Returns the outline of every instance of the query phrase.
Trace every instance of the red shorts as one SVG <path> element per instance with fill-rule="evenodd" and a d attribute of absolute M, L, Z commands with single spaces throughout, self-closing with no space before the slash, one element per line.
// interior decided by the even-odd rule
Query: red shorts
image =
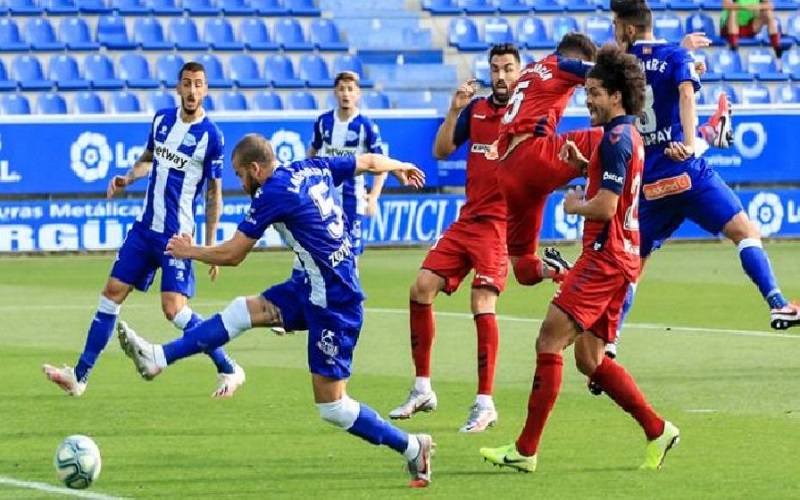
<path fill-rule="evenodd" d="M 605 261 L 583 254 L 577 261 L 562 283 L 552 302 L 572 318 L 583 331 L 588 331 L 608 343 L 613 342 L 616 338 L 620 315 L 630 284 L 619 268 Z"/>
<path fill-rule="evenodd" d="M 739 31 L 738 36 L 741 38 L 755 38 L 756 34 L 753 23 L 752 21 L 744 25 L 739 25 Z M 722 38 L 727 38 L 728 34 L 727 30 L 727 26 L 722 26 L 720 29 L 720 34 Z"/>
<path fill-rule="evenodd" d="M 471 219 L 466 221 L 459 219 L 452 224 L 431 248 L 420 268 L 426 269 L 444 278 L 445 282 L 444 293 L 451 294 L 456 291 L 460 284 L 471 270 L 475 269 L 475 276 L 472 282 L 472 287 L 490 287 L 500 293 L 504 290 L 508 273 L 508 259 L 505 238 L 505 222 L 491 219 Z"/>
<path fill-rule="evenodd" d="M 572 140 L 588 160 L 600 143 L 603 135 L 603 128 L 593 128 L 550 136 L 530 138 L 520 143 L 498 164 L 498 179 L 506 201 L 508 212 L 508 225 L 507 230 L 508 252 L 511 256 L 531 255 L 537 251 L 542 223 L 542 218 L 547 198 L 552 192 L 582 175 L 577 169 L 559 160 L 558 155 L 566 140 Z"/>

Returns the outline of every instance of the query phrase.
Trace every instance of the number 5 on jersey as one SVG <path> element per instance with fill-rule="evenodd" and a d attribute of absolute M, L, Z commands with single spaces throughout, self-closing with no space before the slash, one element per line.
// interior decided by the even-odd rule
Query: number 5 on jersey
<path fill-rule="evenodd" d="M 332 237 L 338 239 L 342 237 L 344 233 L 343 209 L 337 205 L 333 197 L 329 195 L 329 189 L 326 183 L 321 182 L 310 187 L 308 191 L 318 208 L 322 219 L 326 220 L 333 214 L 334 220 L 327 224 L 327 230 Z"/>

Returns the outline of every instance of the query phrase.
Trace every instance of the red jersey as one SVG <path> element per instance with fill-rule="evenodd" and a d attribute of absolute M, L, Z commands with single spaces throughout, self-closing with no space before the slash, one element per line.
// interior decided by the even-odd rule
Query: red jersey
<path fill-rule="evenodd" d="M 644 164 L 644 147 L 642 139 L 635 127 L 636 116 L 618 116 L 604 126 L 604 136 L 597 150 L 589 162 L 586 196 L 587 201 L 597 194 L 599 189 L 606 189 L 620 195 L 616 213 L 609 221 L 600 221 L 586 219 L 584 223 L 583 250 L 585 255 L 598 255 L 617 266 L 630 282 L 635 282 L 640 274 L 641 264 L 639 252 L 640 240 L 638 216 L 638 202 Z"/>
<path fill-rule="evenodd" d="M 506 113 L 501 121 L 499 133 L 498 152 L 501 158 L 505 155 L 508 144 L 514 135 L 529 134 L 536 136 L 547 136 L 554 135 L 559 122 L 576 86 L 584 84 L 586 75 L 593 64 L 576 59 L 564 58 L 554 53 L 524 68 L 514 88 Z"/>
<path fill-rule="evenodd" d="M 461 208 L 459 219 L 483 217 L 506 221 L 506 205 L 497 180 L 497 160 L 488 160 L 485 155 L 497 138 L 498 126 L 507 107 L 496 105 L 489 96 L 473 99 L 459 115 L 453 139 L 455 145 L 459 146 L 468 140 L 470 142 L 466 170 L 466 204 Z"/>

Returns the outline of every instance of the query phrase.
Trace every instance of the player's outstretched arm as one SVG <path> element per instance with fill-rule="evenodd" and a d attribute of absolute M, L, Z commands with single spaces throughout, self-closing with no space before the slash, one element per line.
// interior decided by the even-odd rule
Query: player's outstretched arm
<path fill-rule="evenodd" d="M 206 190 L 206 206 L 205 213 L 206 217 L 205 228 L 205 242 L 207 246 L 212 246 L 216 244 L 216 234 L 222 208 L 222 179 L 209 179 Z M 219 272 L 217 265 L 212 265 L 209 270 L 209 275 L 212 281 L 215 281 Z"/>
<path fill-rule="evenodd" d="M 446 159 L 451 154 L 455 151 L 460 144 L 455 140 L 455 132 L 459 117 L 463 109 L 467 107 L 474 97 L 477 91 L 476 84 L 477 80 L 470 80 L 457 88 L 452 97 L 450 107 L 444 121 L 440 126 L 436 135 L 433 147 L 433 156 L 440 160 Z"/>
<path fill-rule="evenodd" d="M 126 187 L 134 183 L 135 181 L 148 175 L 152 168 L 154 156 L 152 151 L 146 149 L 135 163 L 133 167 L 123 176 L 114 176 L 109 183 L 107 190 L 107 198 L 110 199 L 116 194 L 124 191 Z"/>
<path fill-rule="evenodd" d="M 424 172 L 417 168 L 414 164 L 395 160 L 381 154 L 368 153 L 364 154 L 356 155 L 356 162 L 355 175 L 360 175 L 366 173 L 373 175 L 381 174 L 386 172 L 391 173 L 399 180 L 402 185 L 416 188 L 420 188 L 424 186 L 425 176 Z"/>
<path fill-rule="evenodd" d="M 256 241 L 237 230 L 232 238 L 220 244 L 212 246 L 195 246 L 191 235 L 185 234 L 173 236 L 169 241 L 165 253 L 176 258 L 196 260 L 210 265 L 227 266 L 236 266 L 242 262 L 254 246 Z"/>

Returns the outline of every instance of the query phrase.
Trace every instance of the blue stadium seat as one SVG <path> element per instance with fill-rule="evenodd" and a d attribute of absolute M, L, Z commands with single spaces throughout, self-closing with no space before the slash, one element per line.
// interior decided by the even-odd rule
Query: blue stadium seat
<path fill-rule="evenodd" d="M 182 6 L 189 16 L 215 16 L 221 13 L 220 9 L 217 8 L 211 0 L 182 0 Z"/>
<path fill-rule="evenodd" d="M 120 57 L 119 62 L 119 75 L 121 79 L 125 80 L 127 87 L 134 89 L 154 89 L 160 87 L 161 83 L 158 79 L 153 79 L 147 59 L 142 54 L 136 54 L 125 54 Z"/>
<path fill-rule="evenodd" d="M 236 86 L 240 88 L 264 88 L 269 87 L 271 82 L 263 78 L 259 73 L 258 65 L 253 57 L 248 54 L 237 54 L 232 56 L 229 62 L 230 75 Z"/>
<path fill-rule="evenodd" d="M 150 111 L 155 112 L 159 110 L 173 108 L 177 107 L 177 102 L 174 91 L 164 91 L 160 90 L 149 94 L 149 105 Z"/>
<path fill-rule="evenodd" d="M 174 42 L 179 50 L 208 50 L 209 44 L 200 40 L 198 30 L 196 24 L 191 18 L 185 17 L 171 19 L 168 29 L 168 40 Z"/>
<path fill-rule="evenodd" d="M 52 56 L 49 61 L 48 70 L 49 79 L 55 83 L 58 90 L 84 90 L 89 89 L 89 82 L 81 76 L 77 62 L 72 55 L 64 54 Z"/>
<path fill-rule="evenodd" d="M 528 53 L 522 53 L 520 54 L 521 58 L 521 67 L 524 68 L 527 66 L 536 62 L 536 57 Z"/>
<path fill-rule="evenodd" d="M 0 51 L 7 52 L 16 51 L 16 52 L 29 50 L 29 44 L 23 40 L 20 34 L 19 28 L 14 18 L 4 17 L 0 19 Z"/>
<path fill-rule="evenodd" d="M 669 0 L 669 8 L 673 11 L 696 11 L 701 9 L 702 7 L 703 0 Z"/>
<path fill-rule="evenodd" d="M 706 96 L 707 101 L 715 103 L 718 102 L 720 94 L 724 92 L 732 104 L 739 104 L 740 102 L 738 94 L 732 85 L 723 83 L 724 84 L 714 85 L 708 89 Z"/>
<path fill-rule="evenodd" d="M 280 0 L 250 0 L 249 4 L 255 9 L 257 14 L 263 16 L 279 16 L 288 15 L 289 11 L 283 5 Z"/>
<path fill-rule="evenodd" d="M 779 71 L 772 49 L 765 49 L 760 48 L 756 49 L 751 49 L 747 57 L 747 71 L 752 74 L 756 75 L 756 78 L 761 81 L 780 82 L 789 80 L 789 75 Z"/>
<path fill-rule="evenodd" d="M 47 92 L 49 93 L 40 94 L 37 100 L 37 113 L 42 114 L 67 114 L 67 105 L 65 100 L 59 93 Z"/>
<path fill-rule="evenodd" d="M 342 40 L 339 29 L 333 20 L 322 18 L 311 20 L 309 31 L 309 39 L 320 51 L 347 51 L 350 46 Z"/>
<path fill-rule="evenodd" d="M 696 62 L 703 62 L 706 67 L 706 72 L 700 75 L 700 79 L 702 83 L 713 82 L 719 82 L 722 78 L 722 74 L 714 72 L 710 65 L 712 64 L 707 53 L 700 50 L 694 51 L 694 58 Z"/>
<path fill-rule="evenodd" d="M 519 19 L 517 26 L 517 39 L 519 44 L 524 46 L 529 49 L 550 49 L 555 48 L 556 44 L 548 37 L 544 22 L 541 18 L 530 16 Z"/>
<path fill-rule="evenodd" d="M 179 78 L 181 69 L 185 62 L 182 56 L 178 54 L 163 54 L 158 57 L 156 61 L 156 78 L 162 82 L 167 87 L 176 87 Z"/>
<path fill-rule="evenodd" d="M 7 0 L 6 4 L 10 12 L 11 16 L 40 16 L 45 10 L 34 0 Z"/>
<path fill-rule="evenodd" d="M 41 5 L 43 5 L 48 15 L 76 15 L 80 12 L 74 0 L 42 0 Z"/>
<path fill-rule="evenodd" d="M 317 17 L 321 15 L 321 12 L 314 0 L 284 0 L 283 3 L 292 15 L 297 16 Z"/>
<path fill-rule="evenodd" d="M 269 91 L 257 92 L 253 97 L 253 108 L 257 110 L 280 110 L 284 109 L 283 103 L 281 97 L 276 93 Z"/>
<path fill-rule="evenodd" d="M 158 16 L 182 16 L 184 12 L 182 8 L 177 6 L 175 0 L 146 0 L 146 4 L 153 13 Z"/>
<path fill-rule="evenodd" d="M 661 0 L 650 0 L 647 2 L 652 12 L 653 11 L 663 11 L 669 8 L 667 1 Z"/>
<path fill-rule="evenodd" d="M 76 4 L 81 14 L 108 14 L 112 12 L 112 8 L 103 0 L 76 0 Z"/>
<path fill-rule="evenodd" d="M 334 77 L 344 71 L 351 71 L 359 75 L 361 88 L 372 88 L 374 84 L 373 80 L 368 79 L 361 60 L 358 56 L 350 55 L 338 55 L 334 58 L 332 72 Z"/>
<path fill-rule="evenodd" d="M 492 17 L 485 20 L 484 25 L 484 39 L 488 45 L 493 45 L 503 43 L 510 43 L 514 41 L 514 38 L 511 26 L 506 18 L 500 17 Z"/>
<path fill-rule="evenodd" d="M 240 16 L 253 15 L 256 13 L 256 9 L 249 4 L 246 0 L 219 0 L 217 3 L 218 8 L 227 16 Z"/>
<path fill-rule="evenodd" d="M 74 98 L 75 111 L 79 114 L 101 114 L 105 113 L 105 106 L 99 95 L 90 91 L 77 93 Z"/>
<path fill-rule="evenodd" d="M 472 76 L 482 85 L 487 86 L 491 86 L 491 71 L 489 62 L 484 54 L 474 55 L 472 66 Z"/>
<path fill-rule="evenodd" d="M 773 3 L 774 9 L 777 11 L 785 10 L 786 11 L 797 11 L 800 7 L 800 2 L 797 0 L 775 0 Z"/>
<path fill-rule="evenodd" d="M 25 30 L 27 42 L 34 51 L 61 51 L 66 48 L 66 44 L 57 40 L 54 28 L 48 19 L 43 17 L 30 19 L 26 24 Z"/>
<path fill-rule="evenodd" d="M 225 72 L 221 63 L 217 56 L 213 54 L 202 54 L 195 57 L 195 61 L 200 63 L 204 66 L 209 88 L 215 89 L 220 88 L 229 89 L 233 87 L 233 81 L 225 76 Z"/>
<path fill-rule="evenodd" d="M 572 12 L 582 12 L 586 13 L 595 12 L 598 8 L 596 3 L 592 0 L 566 0 L 565 6 L 567 11 Z M 651 10 L 655 2 L 650 0 L 647 4 L 651 6 Z"/>
<path fill-rule="evenodd" d="M 785 51 L 782 57 L 782 69 L 784 73 L 790 74 L 793 80 L 800 81 L 800 50 L 796 47 L 791 50 Z"/>
<path fill-rule="evenodd" d="M 114 67 L 111 61 L 105 54 L 95 53 L 86 56 L 83 65 L 85 79 L 90 81 L 92 89 L 103 90 L 118 90 L 123 88 L 125 83 L 122 79 L 117 78 L 114 71 Z"/>
<path fill-rule="evenodd" d="M 296 91 L 290 94 L 289 99 L 289 109 L 298 110 L 315 110 L 319 107 L 317 101 L 313 94 L 303 90 L 299 91 Z"/>
<path fill-rule="evenodd" d="M 131 50 L 137 48 L 137 44 L 129 39 L 125 22 L 125 18 L 115 15 L 109 16 L 102 16 L 98 19 L 97 30 L 97 41 L 103 46 L 112 50 Z"/>
<path fill-rule="evenodd" d="M 719 36 L 719 32 L 713 19 L 708 15 L 702 12 L 695 12 L 686 17 L 685 26 L 685 33 L 700 32 L 704 32 L 707 37 L 712 40 L 712 45 L 724 45 L 725 41 Z"/>
<path fill-rule="evenodd" d="M 133 35 L 133 41 L 141 46 L 142 50 L 159 50 L 157 51 L 172 50 L 175 48 L 175 44 L 165 40 L 163 28 L 157 17 L 139 17 L 134 20 Z"/>
<path fill-rule="evenodd" d="M 11 115 L 27 115 L 31 114 L 30 104 L 28 98 L 22 94 L 10 93 L 12 94 L 0 94 L 0 110 L 2 114 Z"/>
<path fill-rule="evenodd" d="M 573 95 L 570 100 L 569 106 L 575 108 L 586 108 L 586 104 L 587 98 L 585 87 L 580 86 L 575 88 Z"/>
<path fill-rule="evenodd" d="M 305 54 L 300 58 L 298 70 L 299 78 L 306 81 L 306 85 L 310 88 L 324 88 L 328 89 L 333 87 L 333 83 L 328 66 L 324 58 L 317 54 Z"/>
<path fill-rule="evenodd" d="M 534 13 L 551 13 L 562 12 L 565 10 L 565 6 L 558 0 L 533 0 L 532 5 Z"/>
<path fill-rule="evenodd" d="M 65 43 L 69 50 L 82 51 L 93 51 L 99 49 L 100 44 L 93 40 L 86 20 L 82 18 L 74 17 L 62 20 L 59 26 L 59 33 L 61 41 Z"/>
<path fill-rule="evenodd" d="M 363 95 L 361 99 L 361 105 L 366 109 L 391 109 L 391 103 L 388 97 L 384 93 L 376 91 L 372 91 Z"/>
<path fill-rule="evenodd" d="M 786 84 L 776 88 L 776 92 L 777 102 L 783 104 L 800 104 L 800 86 L 790 84 Z"/>
<path fill-rule="evenodd" d="M 709 60 L 710 66 L 715 73 L 719 73 L 723 75 L 723 79 L 727 81 L 740 81 L 745 82 L 754 80 L 754 75 L 744 71 L 740 57 L 738 53 L 727 49 L 719 49 L 711 54 Z"/>
<path fill-rule="evenodd" d="M 701 88 L 701 91 L 695 92 L 695 100 L 697 105 L 701 105 L 706 104 L 705 93 L 704 93 Z"/>
<path fill-rule="evenodd" d="M 481 40 L 476 25 L 471 19 L 464 17 L 452 18 L 448 25 L 448 45 L 457 47 L 459 51 L 482 51 L 486 50 L 488 46 L 486 42 Z"/>
<path fill-rule="evenodd" d="M 451 92 L 433 92 L 425 90 L 426 91 L 405 91 L 392 93 L 392 97 L 396 108 L 403 109 L 436 109 L 442 113 L 449 108 Z"/>
<path fill-rule="evenodd" d="M 337 109 L 338 107 L 338 102 L 335 95 L 331 93 L 332 94 L 328 94 L 325 100 L 325 108 L 330 109 Z M 359 107 L 363 108 L 363 104 Z"/>
<path fill-rule="evenodd" d="M 277 20 L 274 27 L 275 41 L 279 43 L 284 50 L 291 51 L 309 51 L 314 48 L 314 44 L 306 40 L 302 27 L 297 19 L 291 18 L 283 18 Z"/>
<path fill-rule="evenodd" d="M 497 4 L 500 13 L 507 14 L 525 14 L 531 12 L 531 6 L 524 0 L 498 0 Z"/>
<path fill-rule="evenodd" d="M 679 43 L 681 42 L 684 36 L 683 26 L 681 20 L 677 15 L 671 14 L 664 14 L 662 15 L 654 16 L 653 23 L 653 30 L 655 37 L 665 39 L 670 42 Z"/>
<path fill-rule="evenodd" d="M 0 59 L 0 91 L 12 91 L 17 89 L 17 82 L 8 78 L 5 64 Z"/>
<path fill-rule="evenodd" d="M 580 31 L 577 20 L 571 16 L 559 16 L 552 19 L 552 25 L 553 40 L 558 44 L 563 37 L 568 33 Z"/>
<path fill-rule="evenodd" d="M 273 86 L 277 88 L 301 88 L 305 87 L 305 82 L 296 76 L 292 60 L 287 56 L 283 54 L 278 54 L 274 55 L 267 55 L 265 59 L 265 68 L 264 75 L 267 80 L 271 81 Z"/>
<path fill-rule="evenodd" d="M 590 37 L 598 46 L 615 40 L 614 33 L 614 26 L 612 21 L 608 17 L 600 15 L 601 16 L 588 16 L 585 18 L 584 25 L 585 28 L 584 33 Z"/>
<path fill-rule="evenodd" d="M 746 105 L 755 104 L 770 104 L 772 101 L 769 89 L 761 83 L 754 83 L 743 87 L 741 93 L 742 103 Z"/>
<path fill-rule="evenodd" d="M 462 0 L 460 3 L 468 15 L 483 15 L 494 14 L 497 10 L 497 8 L 491 0 Z"/>
<path fill-rule="evenodd" d="M 40 61 L 36 57 L 26 54 L 22 54 L 15 57 L 11 64 L 11 71 L 13 78 L 17 80 L 19 87 L 23 90 L 51 90 L 54 84 L 49 80 L 45 79 Z"/>
<path fill-rule="evenodd" d="M 114 92 L 110 97 L 110 108 L 113 113 L 138 113 L 142 111 L 139 99 L 136 94 L 126 91 Z"/>
<path fill-rule="evenodd" d="M 110 4 L 112 9 L 119 14 L 125 16 L 142 16 L 150 13 L 151 9 L 144 3 L 144 0 L 111 0 Z"/>
<path fill-rule="evenodd" d="M 447 16 L 460 14 L 464 11 L 457 0 L 423 0 L 422 5 L 423 10 L 429 11 L 433 15 L 447 15 Z"/>
<path fill-rule="evenodd" d="M 247 101 L 244 95 L 235 91 L 229 91 L 218 97 L 219 106 L 221 110 L 228 111 L 245 111 L 249 109 Z"/>
<path fill-rule="evenodd" d="M 229 20 L 223 17 L 217 17 L 212 19 L 208 19 L 205 23 L 204 32 L 204 39 L 214 50 L 221 51 L 240 51 L 244 50 L 244 44 L 236 40 L 234 34 L 232 26 Z"/>
<path fill-rule="evenodd" d="M 242 21 L 239 28 L 241 39 L 249 51 L 276 51 L 280 49 L 280 45 L 272 40 L 268 29 L 263 20 L 255 18 L 248 18 Z"/>
<path fill-rule="evenodd" d="M 786 34 L 794 38 L 796 43 L 800 43 L 800 14 L 792 15 L 788 20 L 787 25 L 787 29 Z"/>
<path fill-rule="evenodd" d="M 203 108 L 207 111 L 214 111 L 216 108 L 216 102 L 212 95 L 208 94 L 204 97 L 203 104 Z"/>

